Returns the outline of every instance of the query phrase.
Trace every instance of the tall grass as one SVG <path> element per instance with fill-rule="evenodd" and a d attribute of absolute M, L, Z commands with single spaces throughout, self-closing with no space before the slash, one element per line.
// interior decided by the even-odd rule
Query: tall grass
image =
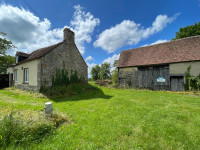
<path fill-rule="evenodd" d="M 57 114 L 55 114 L 51 116 L 45 117 L 43 113 L 38 113 L 36 114 L 41 115 L 36 117 L 34 113 L 30 113 L 30 111 L 28 112 L 29 114 L 28 116 L 26 115 L 27 111 L 22 114 L 19 113 L 21 112 L 16 112 L 12 111 L 9 115 L 4 116 L 0 121 L 0 147 L 1 149 L 5 149 L 11 145 L 15 147 L 17 146 L 21 146 L 25 148 L 31 145 L 29 144 L 32 143 L 38 143 L 42 141 L 45 137 L 53 135 L 56 131 L 55 129 L 68 120 L 66 117 L 61 116 Z M 33 118 L 26 118 L 26 117 L 30 117 L 30 115 L 33 115 Z"/>

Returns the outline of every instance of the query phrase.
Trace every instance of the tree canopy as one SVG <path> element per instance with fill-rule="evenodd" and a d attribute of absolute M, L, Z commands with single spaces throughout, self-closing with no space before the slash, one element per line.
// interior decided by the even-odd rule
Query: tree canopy
<path fill-rule="evenodd" d="M 109 79 L 110 77 L 110 68 L 111 68 L 109 63 L 104 63 L 102 64 L 101 65 L 99 75 L 99 76 L 101 80 L 105 79 Z"/>
<path fill-rule="evenodd" d="M 92 66 L 91 72 L 92 78 L 93 80 L 97 80 L 101 79 L 102 80 L 111 78 L 110 77 L 110 64 L 108 63 L 105 63 L 101 64 L 101 66 L 97 65 L 93 67 Z"/>
<path fill-rule="evenodd" d="M 3 55 L 5 56 L 0 56 L 0 74 L 5 74 L 6 73 L 6 69 L 7 67 L 15 62 L 15 57 L 13 56 L 7 55 Z"/>
<path fill-rule="evenodd" d="M 14 46 L 11 41 L 9 41 L 5 38 L 6 34 L 2 32 L 0 32 L 0 56 L 5 55 L 6 54 L 6 50 L 10 49 L 11 47 L 15 47 Z"/>
<path fill-rule="evenodd" d="M 172 40 L 184 38 L 194 36 L 200 35 L 200 22 L 196 23 L 194 25 L 186 26 L 182 28 L 181 27 L 177 33 L 176 31 L 176 37 L 172 39 Z"/>
<path fill-rule="evenodd" d="M 11 43 L 13 42 L 9 41 L 5 38 L 6 34 L 2 32 L 0 32 L 0 74 L 5 73 L 6 73 L 6 68 L 13 63 L 14 63 L 15 59 L 15 57 L 8 55 L 6 55 L 6 51 L 11 48 L 14 47 L 12 48 L 16 47 Z"/>
<path fill-rule="evenodd" d="M 94 80 L 98 80 L 99 79 L 99 75 L 100 69 L 99 65 L 95 65 L 97 66 L 92 67 L 91 71 L 92 79 Z"/>

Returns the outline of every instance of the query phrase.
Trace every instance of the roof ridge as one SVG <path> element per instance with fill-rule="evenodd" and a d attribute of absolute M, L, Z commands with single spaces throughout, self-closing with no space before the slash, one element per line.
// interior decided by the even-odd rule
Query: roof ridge
<path fill-rule="evenodd" d="M 196 38 L 199 37 L 200 39 L 200 35 L 196 35 L 198 36 L 192 36 L 179 39 L 167 41 L 166 42 L 158 43 L 152 45 L 142 46 L 135 48 L 124 50 L 120 52 L 120 53 L 124 51 L 135 50 L 136 49 L 146 47 L 144 48 L 149 47 L 151 47 L 157 45 L 165 44 L 168 43 L 172 43 L 183 40 L 192 38 Z"/>

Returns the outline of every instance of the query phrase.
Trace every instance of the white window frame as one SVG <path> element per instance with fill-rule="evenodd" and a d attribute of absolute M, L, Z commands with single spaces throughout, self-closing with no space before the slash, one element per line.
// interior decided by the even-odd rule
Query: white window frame
<path fill-rule="evenodd" d="M 17 68 L 14 72 L 14 81 L 17 82 L 18 82 L 17 75 L 17 70 L 18 72 Z"/>
<path fill-rule="evenodd" d="M 29 72 L 28 68 L 24 68 L 24 83 L 29 83 Z"/>

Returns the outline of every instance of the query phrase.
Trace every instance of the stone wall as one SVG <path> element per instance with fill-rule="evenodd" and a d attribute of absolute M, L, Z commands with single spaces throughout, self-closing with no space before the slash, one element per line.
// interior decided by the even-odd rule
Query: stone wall
<path fill-rule="evenodd" d="M 129 67 L 125 68 L 119 68 L 118 71 L 119 85 L 124 86 L 128 85 L 129 86 L 136 88 L 138 85 L 137 74 L 138 68 L 136 67 Z"/>
<path fill-rule="evenodd" d="M 37 92 L 39 91 L 39 88 L 37 86 L 33 86 L 26 84 L 28 85 L 24 84 L 18 84 L 14 86 L 19 89 L 28 91 Z"/>
<path fill-rule="evenodd" d="M 82 75 L 84 78 L 86 83 L 87 82 L 88 76 L 88 70 L 87 65 L 84 60 L 82 56 L 76 46 L 73 42 L 70 42 L 64 41 L 63 44 L 62 44 L 57 47 L 51 52 L 45 55 L 44 57 L 40 58 L 40 67 L 38 67 L 38 73 L 39 77 L 38 78 L 38 83 L 40 79 L 40 81 L 41 85 L 50 86 L 52 85 L 52 76 L 55 75 L 56 69 L 58 68 L 63 69 L 63 63 L 65 67 L 68 71 L 69 77 L 71 73 L 71 70 L 76 70 L 78 74 L 79 78 Z"/>

